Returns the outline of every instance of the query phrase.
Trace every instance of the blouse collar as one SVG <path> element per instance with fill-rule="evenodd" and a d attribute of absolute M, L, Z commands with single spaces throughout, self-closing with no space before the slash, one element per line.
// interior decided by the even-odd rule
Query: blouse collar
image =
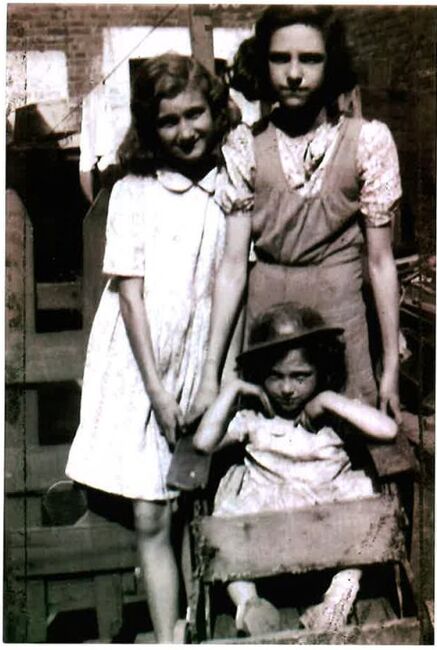
<path fill-rule="evenodd" d="M 210 195 L 213 195 L 215 190 L 215 184 L 217 173 L 217 169 L 216 167 L 211 170 L 202 178 L 196 182 L 176 171 L 168 169 L 157 169 L 157 178 L 161 185 L 170 191 L 178 193 L 184 193 L 194 186 L 197 186 Z"/>

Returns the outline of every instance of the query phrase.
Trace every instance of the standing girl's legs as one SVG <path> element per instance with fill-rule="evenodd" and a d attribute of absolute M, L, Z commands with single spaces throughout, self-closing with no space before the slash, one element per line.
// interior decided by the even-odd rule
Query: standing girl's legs
<path fill-rule="evenodd" d="M 138 500 L 134 504 L 135 521 L 138 540 L 139 555 L 150 614 L 157 643 L 171 643 L 173 639 L 173 629 L 178 617 L 178 603 L 179 587 L 178 572 L 170 537 L 172 516 L 172 502 L 162 502 L 142 501 Z"/>

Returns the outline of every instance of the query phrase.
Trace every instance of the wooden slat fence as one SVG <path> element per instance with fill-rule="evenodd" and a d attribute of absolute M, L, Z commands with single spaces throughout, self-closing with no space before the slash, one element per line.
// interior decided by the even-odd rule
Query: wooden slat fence
<path fill-rule="evenodd" d="M 6 196 L 6 418 L 5 445 L 5 586 L 4 640 L 10 642 L 44 642 L 47 638 L 47 626 L 59 612 L 88 608 L 96 608 L 100 640 L 110 641 L 121 628 L 123 603 L 145 599 L 134 576 L 136 563 L 135 536 L 133 531 L 99 517 L 85 516 L 75 524 L 58 526 L 48 520 L 43 504 L 49 488 L 66 478 L 64 472 L 69 444 L 41 445 L 38 427 L 38 383 L 77 382 L 82 377 L 87 337 L 104 281 L 101 271 L 109 190 L 103 190 L 89 210 L 84 223 L 84 269 L 83 282 L 35 286 L 34 275 L 32 226 L 24 204 L 14 191 L 8 190 Z M 84 327 L 80 330 L 38 333 L 35 328 L 36 308 L 47 310 L 82 308 Z"/>

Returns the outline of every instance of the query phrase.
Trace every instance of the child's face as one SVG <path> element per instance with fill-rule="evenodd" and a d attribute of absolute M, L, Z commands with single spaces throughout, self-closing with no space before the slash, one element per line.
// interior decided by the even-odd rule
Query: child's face
<path fill-rule="evenodd" d="M 168 158 L 188 164 L 197 164 L 209 152 L 214 132 L 213 120 L 209 106 L 201 91 L 188 88 L 173 98 L 164 98 L 160 101 L 159 110 L 156 123 L 158 136 L 162 150 Z"/>
<path fill-rule="evenodd" d="M 302 24 L 295 24 L 279 28 L 272 34 L 269 51 L 269 70 L 271 85 L 281 105 L 287 108 L 300 108 L 306 105 L 315 92 L 319 90 L 323 83 L 325 70 L 326 52 L 324 40 L 320 31 L 314 27 Z"/>
<path fill-rule="evenodd" d="M 307 362 L 302 349 L 291 349 L 273 365 L 264 383 L 264 388 L 276 413 L 286 418 L 290 418 L 296 416 L 315 393 L 317 381 L 316 368 Z"/>

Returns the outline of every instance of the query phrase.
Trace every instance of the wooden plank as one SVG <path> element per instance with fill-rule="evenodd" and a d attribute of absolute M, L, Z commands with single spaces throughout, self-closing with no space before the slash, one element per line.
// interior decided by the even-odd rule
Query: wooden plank
<path fill-rule="evenodd" d="M 195 59 L 200 63 L 210 72 L 214 74 L 215 68 L 214 61 L 213 38 L 213 29 L 211 12 L 208 5 L 189 5 L 188 9 L 189 15 L 189 24 L 192 54 Z"/>
<path fill-rule="evenodd" d="M 94 588 L 94 579 L 90 577 L 75 576 L 74 578 L 50 580 L 47 581 L 47 602 L 49 611 L 53 613 L 80 610 L 95 607 L 96 598 Z"/>
<path fill-rule="evenodd" d="M 24 393 L 25 409 L 25 443 L 26 447 L 39 444 L 38 425 L 38 390 L 26 388 Z"/>
<path fill-rule="evenodd" d="M 23 449 L 25 437 L 25 397 L 24 393 L 25 389 L 20 385 L 12 386 L 8 385 L 5 389 L 5 447 L 14 447 Z"/>
<path fill-rule="evenodd" d="M 47 583 L 47 598 L 48 608 L 53 612 L 68 611 L 72 611 L 96 607 L 96 596 L 94 580 L 94 576 L 87 576 L 75 575 L 65 578 L 56 577 L 52 580 L 48 578 Z M 143 591 L 137 593 L 136 588 L 134 574 L 132 570 L 118 572 L 121 580 L 122 599 L 126 603 L 144 601 L 146 597 Z"/>
<path fill-rule="evenodd" d="M 78 280 L 77 282 L 40 283 L 36 284 L 37 298 L 37 309 L 42 310 L 59 310 L 63 309 L 80 311 L 82 306 L 81 293 L 81 284 Z"/>
<path fill-rule="evenodd" d="M 26 536 L 23 530 L 13 531 L 7 534 L 9 548 L 11 552 L 10 569 L 17 575 L 23 575 L 23 568 L 21 560 L 23 545 L 27 542 L 27 577 L 32 577 L 58 574 L 67 575 L 73 573 L 107 571 L 133 568 L 137 565 L 136 548 L 136 537 L 134 532 L 114 523 L 108 523 L 100 526 L 63 526 L 48 528 L 29 528 Z"/>
<path fill-rule="evenodd" d="M 363 565 L 402 559 L 405 555 L 404 540 L 400 525 L 398 500 L 387 495 L 355 501 L 320 505 L 305 509 L 286 512 L 274 512 L 225 518 L 219 517 L 206 517 L 197 522 L 194 533 L 201 541 L 202 573 L 207 581 L 255 577 L 336 567 Z"/>
<path fill-rule="evenodd" d="M 85 347 L 86 343 L 83 331 L 77 330 L 75 331 L 68 331 L 34 334 L 26 336 L 26 357 L 25 380 L 28 383 L 67 381 L 82 378 L 85 358 Z"/>
<path fill-rule="evenodd" d="M 123 607 L 121 575 L 118 573 L 107 575 L 97 575 L 94 579 L 94 586 L 96 597 L 96 604 L 99 638 L 102 641 L 111 641 L 120 631 L 122 624 L 122 611 Z"/>
<path fill-rule="evenodd" d="M 354 606 L 355 613 L 358 625 L 373 623 L 382 623 L 388 620 L 392 620 L 396 618 L 390 603 L 387 599 L 383 597 L 371 598 L 358 600 Z"/>
<path fill-rule="evenodd" d="M 378 474 L 379 478 L 386 478 L 404 472 L 414 470 L 417 465 L 413 450 L 404 431 L 400 429 L 394 441 L 390 443 L 382 444 L 368 444 L 367 446 Z"/>
<path fill-rule="evenodd" d="M 343 645 L 347 644 L 362 645 L 419 645 L 421 641 L 419 620 L 411 618 L 400 619 L 383 623 L 360 626 L 347 626 L 337 632 L 282 631 L 261 636 L 224 638 L 208 641 L 208 643 L 219 644 L 287 644 L 310 645 Z"/>
<path fill-rule="evenodd" d="M 435 607 L 433 598 L 425 601 L 425 606 L 427 615 L 432 628 L 434 628 L 435 624 Z"/>
<path fill-rule="evenodd" d="M 22 580 L 17 580 L 11 569 L 11 560 L 12 552 L 7 535 L 5 535 L 4 560 L 4 584 L 3 601 L 4 605 L 3 620 L 3 641 L 11 643 L 24 643 L 26 639 L 26 583 Z M 20 549 L 16 549 L 14 553 L 16 565 L 20 568 L 20 572 L 24 572 L 25 562 L 25 549 L 24 545 Z M 10 505 L 6 499 L 5 508 L 6 526 L 15 518 L 10 513 Z M 14 513 L 22 526 L 24 510 L 21 506 L 18 512 Z"/>
<path fill-rule="evenodd" d="M 29 580 L 26 585 L 27 596 L 26 601 L 27 635 L 27 642 L 34 643 L 42 643 L 46 641 L 47 631 L 47 606 L 44 580 Z"/>
<path fill-rule="evenodd" d="M 85 332 L 89 331 L 95 314 L 106 279 L 102 272 L 102 268 L 105 244 L 105 235 L 107 215 L 110 193 L 110 189 L 102 188 L 96 198 L 85 217 L 83 224 L 83 288 L 82 292 L 83 308 L 83 327 Z"/>
<path fill-rule="evenodd" d="M 25 358 L 25 341 L 27 333 L 35 331 L 33 256 L 33 233 L 31 223 L 24 205 L 17 193 L 9 188 L 6 192 L 6 275 L 5 279 L 6 309 L 6 383 L 23 382 Z"/>
<path fill-rule="evenodd" d="M 26 525 L 34 527 L 42 525 L 42 513 L 41 500 L 40 496 L 27 496 L 19 499 L 26 502 Z"/>
<path fill-rule="evenodd" d="M 65 468 L 70 445 L 55 445 L 51 446 L 28 447 L 26 455 L 26 474 L 16 471 L 16 467 L 20 463 L 22 455 L 22 450 L 11 448 L 6 448 L 5 453 L 5 491 L 7 495 L 20 494 L 27 492 L 45 492 L 52 484 L 61 479 L 65 479 Z"/>

